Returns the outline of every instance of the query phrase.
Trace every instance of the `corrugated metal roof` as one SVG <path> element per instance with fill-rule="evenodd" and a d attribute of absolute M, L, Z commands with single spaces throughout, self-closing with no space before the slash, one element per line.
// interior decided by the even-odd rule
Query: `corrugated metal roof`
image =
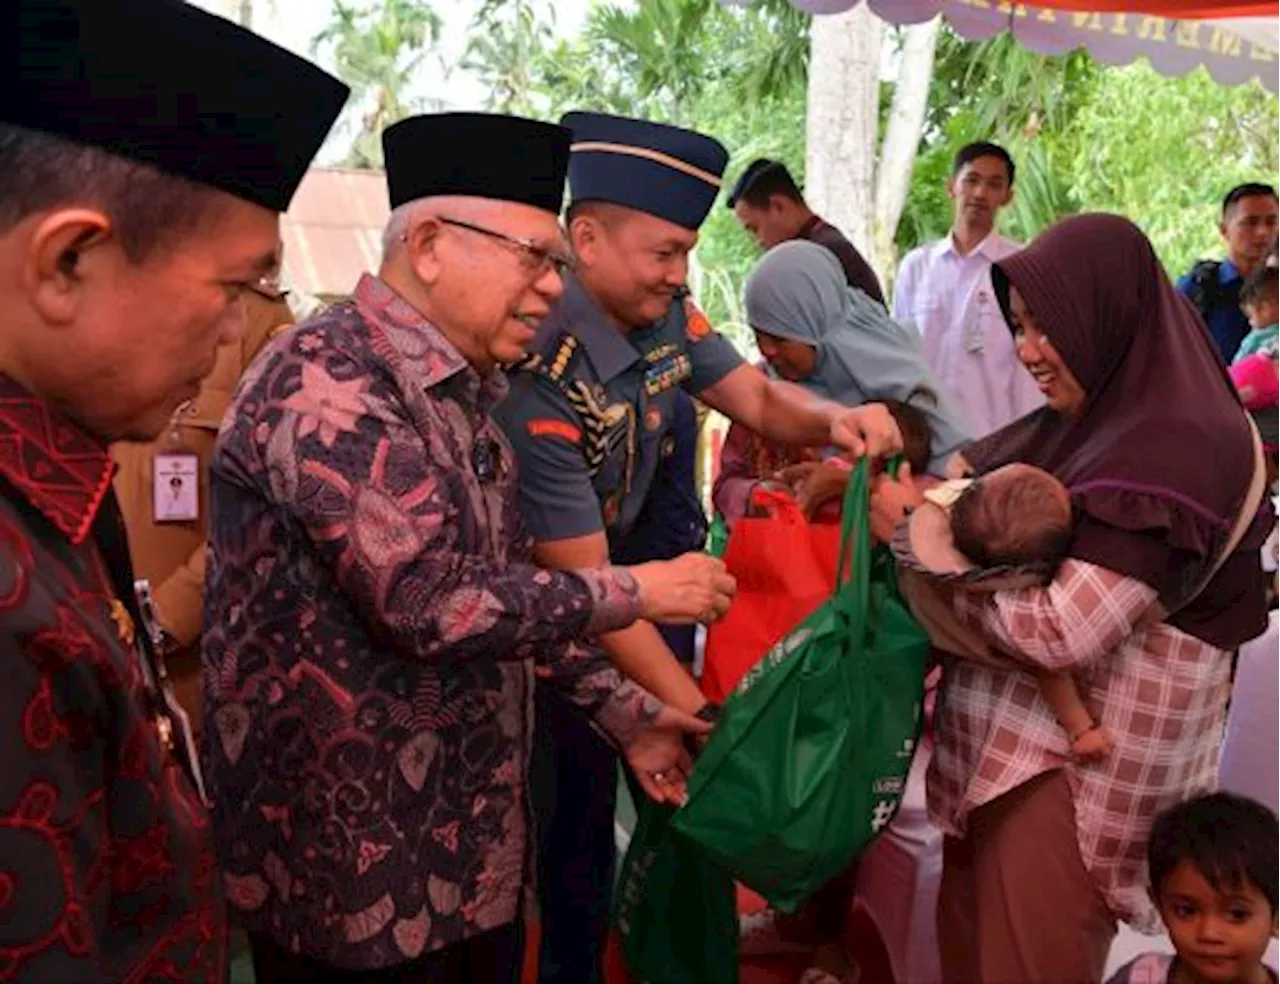
<path fill-rule="evenodd" d="M 284 279 L 289 286 L 304 293 L 326 298 L 341 296 L 350 292 L 363 272 L 376 270 L 381 258 L 381 235 L 389 214 L 385 177 L 383 171 L 313 168 L 307 172 L 281 224 L 284 247 Z"/>

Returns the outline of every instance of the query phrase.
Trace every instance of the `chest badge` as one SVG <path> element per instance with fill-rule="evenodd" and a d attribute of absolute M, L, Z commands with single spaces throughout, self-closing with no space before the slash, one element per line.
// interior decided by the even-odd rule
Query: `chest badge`
<path fill-rule="evenodd" d="M 647 431 L 652 432 L 659 430 L 662 424 L 662 415 L 660 409 L 656 407 L 649 407 L 645 413 L 644 422 Z"/>
<path fill-rule="evenodd" d="M 602 514 L 602 518 L 606 527 L 612 527 L 617 523 L 621 510 L 621 494 L 615 493 L 606 500 L 603 506 Z"/>

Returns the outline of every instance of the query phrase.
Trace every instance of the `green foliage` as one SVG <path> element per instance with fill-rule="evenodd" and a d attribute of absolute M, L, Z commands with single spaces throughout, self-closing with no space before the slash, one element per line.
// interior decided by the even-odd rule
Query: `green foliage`
<path fill-rule="evenodd" d="M 1222 87 L 1200 69 L 1181 79 L 1164 79 L 1144 63 L 1105 72 L 1095 97 L 1075 118 L 1073 155 L 1064 166 L 1073 177 L 1075 194 L 1090 208 L 1127 214 L 1148 232 L 1168 270 L 1175 275 L 1186 272 L 1198 257 L 1220 257 L 1223 248 L 1217 232 L 1221 199 L 1232 186 L 1249 180 L 1275 182 L 1280 163 L 1276 97 L 1254 84 L 1232 88 Z"/>
<path fill-rule="evenodd" d="M 974 45 L 945 26 L 940 35 L 928 113 L 908 199 L 896 236 L 901 252 L 946 234 L 952 222 L 952 203 L 945 191 L 956 151 L 975 140 L 993 140 L 1009 149 L 1018 166 L 1014 201 L 1000 220 L 1003 233 L 1024 242 L 1057 219 L 1080 210 L 1065 162 L 1075 152 L 1069 138 L 1077 115 L 1092 96 L 1104 70 L 1080 50 L 1063 56 L 1041 56 L 1023 49 L 1007 34 Z"/>
<path fill-rule="evenodd" d="M 485 0 L 469 28 L 470 39 L 460 68 L 473 74 L 489 92 L 488 108 L 497 112 L 536 116 L 541 109 L 539 68 L 553 42 L 554 8 L 548 7 L 546 17 L 528 0 Z"/>
<path fill-rule="evenodd" d="M 939 43 L 928 118 L 896 244 L 904 251 L 946 233 L 953 215 L 945 187 L 955 152 L 967 142 L 990 138 L 1008 147 L 1018 164 L 1014 202 L 1000 220 L 1004 233 L 1025 243 L 1057 219 L 1081 211 L 1108 211 L 1126 215 L 1145 228 L 1170 272 L 1185 272 L 1197 257 L 1221 254 L 1216 228 L 1219 203 L 1229 187 L 1246 180 L 1274 180 L 1279 165 L 1278 99 L 1258 86 L 1223 87 L 1200 69 L 1183 78 L 1164 78 L 1143 62 L 1122 68 L 1101 66 L 1082 51 L 1049 58 L 1021 49 L 1008 35 L 972 45 L 945 27 Z"/>
<path fill-rule="evenodd" d="M 422 107 L 421 103 L 403 97 L 427 51 L 438 41 L 442 23 L 439 15 L 421 0 L 381 0 L 369 6 L 358 6 L 345 0 L 333 0 L 333 21 L 312 40 L 312 55 L 331 54 L 337 74 L 353 89 L 348 114 L 363 112 L 356 124 L 356 135 L 346 163 L 354 167 L 380 167 L 382 160 L 380 134 L 385 127 Z"/>
<path fill-rule="evenodd" d="M 555 118 L 568 110 L 585 109 L 649 118 L 714 133 L 731 151 L 730 180 L 754 157 L 769 156 L 784 159 L 799 177 L 803 172 L 808 18 L 784 0 L 770 0 L 746 10 L 725 8 L 715 0 L 640 0 L 626 7 L 602 3 L 593 8 L 578 38 L 537 46 L 551 31 L 532 0 L 487 0 L 475 24 L 466 62 L 490 87 L 489 108 Z M 713 322 L 741 333 L 740 286 L 759 252 L 727 209 L 717 204 L 702 230 L 693 285 Z M 516 90 L 523 93 L 519 102 L 509 97 Z M 507 81 L 519 77 L 520 87 Z"/>
<path fill-rule="evenodd" d="M 1181 80 L 1164 78 L 1143 64 L 1122 68 L 1103 67 L 1082 51 L 1051 57 L 1032 54 L 1006 34 L 975 45 L 944 26 L 939 41 L 928 111 L 906 206 L 895 239 L 901 253 L 947 233 L 953 210 L 945 189 L 955 151 L 972 140 L 993 139 L 1008 147 L 1019 163 L 1014 202 L 1001 219 L 1003 232 L 1025 242 L 1060 217 L 1084 210 L 1110 210 L 1131 216 L 1148 231 L 1171 271 L 1185 270 L 1196 256 L 1218 254 L 1217 205 L 1226 189 L 1242 180 L 1274 180 L 1280 161 L 1277 99 L 1257 86 L 1222 88 L 1200 70 Z M 553 119 L 571 109 L 589 109 L 650 118 L 714 133 L 731 151 L 727 182 L 758 155 L 779 158 L 803 180 L 809 18 L 784 0 L 760 0 L 746 7 L 727 7 L 715 0 L 635 0 L 629 4 L 597 2 L 577 38 L 556 41 L 552 27 L 553 0 L 483 0 L 470 28 L 472 39 L 462 66 L 482 80 L 494 109 Z M 348 44 L 338 70 L 365 95 L 404 80 L 426 38 L 400 29 L 396 18 L 419 8 L 433 41 L 440 21 L 416 0 L 387 0 L 376 10 L 353 11 L 348 0 L 340 0 L 336 22 L 322 38 Z M 727 209 L 717 205 L 703 228 L 693 280 L 708 313 L 716 323 L 739 326 L 741 285 L 758 252 Z M 887 112 L 893 90 L 882 85 L 882 112 Z"/>

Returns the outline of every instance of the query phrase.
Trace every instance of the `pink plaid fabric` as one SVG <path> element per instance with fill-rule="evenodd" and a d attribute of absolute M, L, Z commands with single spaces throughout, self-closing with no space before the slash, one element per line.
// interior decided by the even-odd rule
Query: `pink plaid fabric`
<path fill-rule="evenodd" d="M 962 836 L 969 812 L 1046 771 L 1063 767 L 1074 788 L 1081 856 L 1115 913 L 1144 932 L 1158 932 L 1159 922 L 1145 892 L 1145 845 L 1154 817 L 1169 806 L 1214 787 L 1229 686 L 1229 655 L 1165 624 L 1139 626 L 1156 594 L 1141 582 L 1080 561 L 1067 560 L 1053 584 L 1041 589 L 953 596 L 956 615 L 1017 661 L 1004 669 L 957 661 L 947 666 L 935 727 L 936 746 L 928 776 L 929 817 L 948 834 Z M 1091 713 L 1114 733 L 1118 745 L 1104 762 L 1078 766 L 1069 758 L 1067 738 L 1027 667 L 1073 672 Z"/>

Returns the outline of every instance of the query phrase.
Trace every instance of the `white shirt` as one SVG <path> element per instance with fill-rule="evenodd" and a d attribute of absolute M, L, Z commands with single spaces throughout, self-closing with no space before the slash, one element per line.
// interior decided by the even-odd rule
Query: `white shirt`
<path fill-rule="evenodd" d="M 1042 406 L 1043 397 L 1031 376 L 1017 358 L 1011 333 L 997 304 L 990 276 L 991 264 L 1019 250 L 1021 246 L 993 232 L 966 256 L 958 254 L 952 236 L 912 251 L 902 260 L 894 290 L 893 317 L 903 324 L 913 324 L 921 336 L 925 358 L 975 438 L 986 435 Z"/>

